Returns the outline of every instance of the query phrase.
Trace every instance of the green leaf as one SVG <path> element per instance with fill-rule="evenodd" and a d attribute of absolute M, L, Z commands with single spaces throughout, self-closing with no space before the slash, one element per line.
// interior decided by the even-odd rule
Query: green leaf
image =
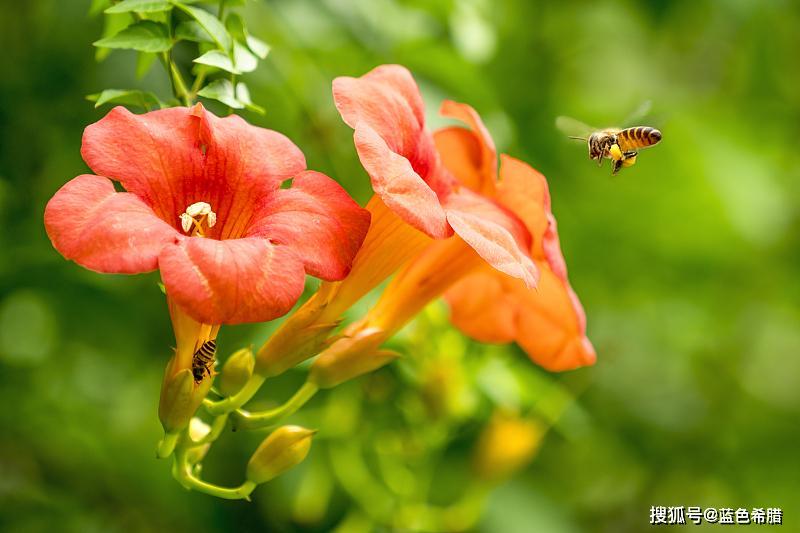
<path fill-rule="evenodd" d="M 111 0 L 92 0 L 92 2 L 89 11 L 89 16 L 94 16 L 102 12 L 111 5 Z"/>
<path fill-rule="evenodd" d="M 95 108 L 105 104 L 117 104 L 138 106 L 148 110 L 155 108 L 162 108 L 167 107 L 154 93 L 138 90 L 129 90 L 107 89 L 99 93 L 86 96 L 87 100 L 95 102 Z"/>
<path fill-rule="evenodd" d="M 173 44 L 166 27 L 162 24 L 147 20 L 144 20 L 129 26 L 112 37 L 108 37 L 94 42 L 94 46 L 105 48 L 126 49 L 131 49 L 144 52 L 163 52 L 169 50 Z"/>
<path fill-rule="evenodd" d="M 108 15 L 104 17 L 104 25 L 102 34 L 102 38 L 110 37 L 113 36 L 134 22 L 130 14 L 118 14 L 114 15 Z M 112 50 L 108 48 L 98 48 L 95 52 L 95 58 L 98 62 L 102 61 L 110 54 Z"/>
<path fill-rule="evenodd" d="M 158 55 L 152 53 L 140 52 L 137 57 L 136 74 L 137 79 L 143 78 L 147 73 L 156 59 Z"/>
<path fill-rule="evenodd" d="M 168 11 L 173 8 L 173 4 L 166 0 L 124 0 L 105 10 L 106 14 L 117 13 L 133 12 L 146 13 Z"/>
<path fill-rule="evenodd" d="M 220 79 L 211 83 L 199 91 L 197 95 L 207 98 L 213 99 L 223 103 L 234 109 L 242 109 L 246 106 L 236 98 L 233 85 L 228 79 Z"/>
<path fill-rule="evenodd" d="M 235 13 L 231 13 L 226 20 L 226 26 L 229 32 L 235 39 L 245 43 L 251 52 L 263 60 L 269 52 L 269 46 L 261 40 L 249 35 L 245 27 L 242 17 Z"/>
<path fill-rule="evenodd" d="M 185 5 L 179 2 L 175 1 L 175 5 L 194 19 L 222 50 L 228 53 L 232 53 L 232 38 L 223 24 L 215 17 L 208 12 L 201 9 Z"/>
<path fill-rule="evenodd" d="M 175 31 L 175 36 L 176 40 L 183 40 L 195 42 L 207 42 L 209 43 L 214 42 L 210 35 L 202 28 L 199 23 L 193 20 L 190 20 L 179 23 Z"/>
<path fill-rule="evenodd" d="M 233 62 L 229 56 L 220 50 L 211 50 L 193 60 L 196 64 L 197 63 L 218 68 L 234 74 L 241 74 L 241 72 L 235 67 Z"/>
<path fill-rule="evenodd" d="M 243 104 L 247 109 L 262 115 L 264 115 L 266 112 L 264 108 L 253 103 L 252 103 L 250 95 L 249 90 L 245 83 L 239 82 L 236 86 L 235 95 L 237 100 Z"/>
<path fill-rule="evenodd" d="M 262 59 L 266 58 L 270 50 L 270 46 L 263 41 L 257 38 L 247 34 L 246 39 L 246 43 L 249 49 L 257 56 Z"/>
<path fill-rule="evenodd" d="M 236 41 L 234 41 L 234 64 L 236 69 L 242 73 L 254 71 L 258 65 L 258 59 L 243 45 Z"/>
<path fill-rule="evenodd" d="M 246 36 L 246 32 L 243 19 L 238 13 L 231 13 L 226 18 L 225 25 L 230 34 L 236 39 L 243 41 Z"/>

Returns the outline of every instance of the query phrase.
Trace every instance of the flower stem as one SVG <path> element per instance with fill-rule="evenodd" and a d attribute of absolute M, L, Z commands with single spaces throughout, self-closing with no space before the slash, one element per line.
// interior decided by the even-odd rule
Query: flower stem
<path fill-rule="evenodd" d="M 207 73 L 206 69 L 201 68 L 192 85 L 189 93 L 188 98 L 192 101 L 196 98 L 197 94 L 202 87 L 203 83 L 205 80 Z"/>
<path fill-rule="evenodd" d="M 211 424 L 211 428 L 208 434 L 198 441 L 194 442 L 194 445 L 202 445 L 213 442 L 219 437 L 225 426 L 229 417 L 228 413 L 216 416 Z"/>
<path fill-rule="evenodd" d="M 232 488 L 218 486 L 204 481 L 198 478 L 193 475 L 191 466 L 188 461 L 187 448 L 178 448 L 173 466 L 173 475 L 177 481 L 186 488 L 190 490 L 195 490 L 224 499 L 231 499 L 229 500 L 241 499 L 250 500 L 250 495 L 257 485 L 250 481 L 246 481 L 238 487 Z"/>
<path fill-rule="evenodd" d="M 253 374 L 241 390 L 234 395 L 215 402 L 206 399 L 203 403 L 209 413 L 213 415 L 219 415 L 232 412 L 241 407 L 251 399 L 259 389 L 266 379 L 266 378 L 258 374 Z"/>
<path fill-rule="evenodd" d="M 303 385 L 289 400 L 279 407 L 269 410 L 253 413 L 237 410 L 232 413 L 234 428 L 248 430 L 262 428 L 274 424 L 279 420 L 294 413 L 312 398 L 318 390 L 317 384 L 307 381 Z"/>
<path fill-rule="evenodd" d="M 165 433 L 164 437 L 160 441 L 158 445 L 157 452 L 157 457 L 162 459 L 170 456 L 173 452 L 175 448 L 180 432 L 172 432 L 170 433 Z"/>

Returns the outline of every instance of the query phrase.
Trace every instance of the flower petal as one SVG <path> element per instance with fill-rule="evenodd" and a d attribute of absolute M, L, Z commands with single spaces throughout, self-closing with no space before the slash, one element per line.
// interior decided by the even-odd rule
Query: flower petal
<path fill-rule="evenodd" d="M 336 106 L 346 123 L 355 129 L 354 139 L 362 164 L 371 178 L 373 187 L 387 205 L 414 226 L 434 238 L 442 238 L 452 234 L 448 226 L 438 198 L 445 196 L 452 187 L 452 177 L 442 167 L 431 135 L 425 128 L 423 102 L 417 86 L 408 70 L 398 65 L 382 65 L 359 78 L 339 77 L 333 81 L 333 93 Z"/>
<path fill-rule="evenodd" d="M 585 316 L 579 301 L 568 284 L 555 275 L 545 262 L 537 263 L 541 273 L 536 290 L 527 289 L 521 281 L 488 269 L 477 272 L 459 281 L 447 291 L 446 298 L 451 308 L 451 322 L 467 335 L 481 342 L 503 343 L 515 340 L 534 362 L 551 371 L 563 371 L 593 364 L 596 358 L 595 351 L 585 335 Z"/>
<path fill-rule="evenodd" d="M 585 335 L 585 315 L 582 307 L 570 286 L 550 269 L 546 263 L 536 263 L 540 266 L 541 276 L 537 291 L 527 290 L 520 286 L 513 289 L 518 301 L 518 325 L 516 341 L 534 362 L 551 371 L 562 371 L 593 364 L 596 359 L 595 351 Z"/>
<path fill-rule="evenodd" d="M 502 342 L 503 336 L 513 329 L 513 339 L 524 349 L 531 359 L 545 368 L 555 371 L 567 370 L 594 363 L 597 355 L 585 335 L 586 327 L 583 308 L 567 280 L 567 273 L 558 238 L 555 219 L 550 211 L 550 199 L 546 179 L 527 164 L 507 156 L 501 156 L 500 181 L 497 188 L 497 200 L 521 219 L 530 233 L 532 240 L 530 249 L 540 275 L 536 291 L 526 288 L 521 281 L 487 269 L 475 274 L 453 286 L 446 296 L 451 305 L 453 323 L 468 335 L 484 342 Z M 507 310 L 501 311 L 500 304 Z"/>
<path fill-rule="evenodd" d="M 83 135 L 82 155 L 87 164 L 97 173 L 121 182 L 125 189 L 141 197 L 163 219 L 178 227 L 178 217 L 188 205 L 201 201 L 210 203 L 218 218 L 224 222 L 254 199 L 279 187 L 280 182 L 305 168 L 305 160 L 299 149 L 284 136 L 274 131 L 252 126 L 236 115 L 218 118 L 198 104 L 192 109 L 181 107 L 154 111 L 140 115 L 133 114 L 122 107 L 113 108 L 103 119 L 87 127 Z M 222 236 L 224 223 L 214 230 Z"/>
<path fill-rule="evenodd" d="M 466 187 L 475 192 L 480 192 L 486 180 L 482 172 L 482 155 L 479 141 L 473 133 L 461 127 L 454 126 L 437 130 L 434 134 L 434 139 L 443 164 L 453 176 L 459 184 Z"/>
<path fill-rule="evenodd" d="M 359 125 L 354 134 L 355 144 L 362 164 L 372 179 L 373 188 L 387 206 L 409 224 L 431 237 L 437 239 L 452 236 L 452 231 L 447 222 L 446 215 L 434 190 L 430 188 L 414 170 L 407 159 L 390 150 L 383 139 L 368 126 Z"/>
<path fill-rule="evenodd" d="M 356 203 L 339 184 L 324 174 L 306 170 L 295 177 L 290 189 L 280 189 L 264 200 L 263 204 L 257 207 L 260 218 L 252 223 L 246 232 L 246 236 L 262 236 L 277 244 L 291 248 L 302 261 L 308 274 L 329 281 L 339 281 L 349 273 L 353 259 L 361 246 L 370 224 L 370 214 Z"/>
<path fill-rule="evenodd" d="M 408 159 L 415 171 L 424 179 L 434 169 L 432 163 L 437 158 L 431 142 L 421 145 L 421 139 L 430 136 L 425 130 L 424 104 L 417 86 L 410 72 L 404 67 L 397 65 L 381 65 L 359 78 L 339 77 L 333 81 L 333 93 L 335 104 L 345 122 L 354 129 L 362 124 L 370 127 L 384 140 L 390 150 Z"/>
<path fill-rule="evenodd" d="M 193 237 L 180 237 L 174 245 L 166 247 L 159 256 L 159 265 L 167 293 L 188 314 L 200 322 L 214 324 L 231 324 L 272 320 L 288 312 L 302 293 L 305 276 L 303 264 L 293 251 L 287 247 L 273 244 L 264 238 L 256 237 L 219 241 L 214 239 Z"/>
<path fill-rule="evenodd" d="M 46 231 L 54 246 L 65 258 L 70 259 L 89 269 L 101 272 L 131 274 L 156 270 L 158 254 L 165 245 L 174 240 L 177 235 L 176 231 L 161 219 L 137 196 L 130 193 L 116 192 L 112 182 L 106 178 L 92 175 L 81 175 L 66 183 L 47 204 L 44 216 Z"/>
<path fill-rule="evenodd" d="M 514 341 L 516 336 L 516 303 L 506 291 L 502 278 L 490 269 L 484 267 L 479 271 L 465 277 L 450 288 L 445 295 L 451 309 L 451 322 L 466 335 L 485 343 L 508 343 Z"/>
<path fill-rule="evenodd" d="M 477 112 L 469 105 L 448 100 L 444 100 L 440 109 L 440 115 L 462 121 L 469 126 L 467 132 L 472 142 L 466 141 L 463 136 L 450 137 L 453 134 L 446 134 L 442 140 L 438 133 L 457 128 L 447 128 L 436 132 L 435 137 L 437 148 L 445 165 L 462 184 L 480 193 L 490 195 L 494 193 L 497 179 L 497 156 L 494 142 Z M 464 171 L 463 176 L 458 170 Z M 463 156 L 468 156 L 466 162 Z M 464 131 L 461 127 L 456 129 Z"/>
<path fill-rule="evenodd" d="M 446 201 L 447 219 L 454 231 L 494 268 L 524 282 L 526 286 L 532 287 L 536 286 L 537 270 L 527 251 L 530 247 L 530 236 L 525 228 L 515 215 L 494 202 L 467 189 L 463 188 L 456 193 L 451 194 Z"/>

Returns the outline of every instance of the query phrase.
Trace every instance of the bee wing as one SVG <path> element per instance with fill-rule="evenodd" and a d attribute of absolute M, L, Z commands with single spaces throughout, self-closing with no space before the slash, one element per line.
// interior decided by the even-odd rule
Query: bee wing
<path fill-rule="evenodd" d="M 630 113 L 622 123 L 624 128 L 640 121 L 649 114 L 652 108 L 652 100 L 645 100 L 635 109 Z"/>
<path fill-rule="evenodd" d="M 592 132 L 598 130 L 573 118 L 565 116 L 558 116 L 555 120 L 555 127 L 564 134 L 571 138 L 581 139 L 585 140 Z"/>

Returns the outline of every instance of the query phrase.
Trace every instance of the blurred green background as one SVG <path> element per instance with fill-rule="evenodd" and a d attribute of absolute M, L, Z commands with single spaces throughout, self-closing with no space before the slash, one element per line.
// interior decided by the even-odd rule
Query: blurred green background
<path fill-rule="evenodd" d="M 572 282 L 587 311 L 589 335 L 598 350 L 596 367 L 552 376 L 530 365 L 517 347 L 487 347 L 470 342 L 447 326 L 445 306 L 436 304 L 393 343 L 409 356 L 398 364 L 315 399 L 296 420 L 323 428 L 306 464 L 255 492 L 253 503 L 228 502 L 185 491 L 170 478 L 168 463 L 154 459 L 160 428 L 156 415 L 161 373 L 174 340 L 156 275 L 130 277 L 93 274 L 63 260 L 50 246 L 41 221 L 45 203 L 64 182 L 87 170 L 79 155 L 82 129 L 105 114 L 83 98 L 105 88 L 143 87 L 169 97 L 167 79 L 158 64 L 141 80 L 136 80 L 134 54 L 116 51 L 98 65 L 91 42 L 100 37 L 102 19 L 88 17 L 89 1 L 34 0 L 3 5 L 0 31 L 0 413 L 0 528 L 4 531 L 298 531 L 367 530 L 388 494 L 415 500 L 403 492 L 425 477 L 429 501 L 446 504 L 470 476 L 468 454 L 482 425 L 496 405 L 556 420 L 533 464 L 493 492 L 476 530 L 488 532 L 642 531 L 648 528 L 650 506 L 783 507 L 785 528 L 798 530 L 800 482 L 800 312 L 800 186 L 800 68 L 800 5 L 790 1 L 556 2 L 465 0 L 293 0 L 248 2 L 244 12 L 250 31 L 271 44 L 274 50 L 255 73 L 244 77 L 267 116 L 242 113 L 249 121 L 284 132 L 305 151 L 310 167 L 333 175 L 362 203 L 369 197 L 368 182 L 329 93 L 336 75 L 360 75 L 380 63 L 399 62 L 412 69 L 425 95 L 432 127 L 440 100 L 447 97 L 476 106 L 503 151 L 527 161 L 547 175 Z M 584 146 L 568 142 L 553 126 L 556 115 L 571 115 L 594 125 L 613 125 L 644 100 L 653 100 L 652 124 L 663 130 L 664 141 L 615 178 L 589 161 Z M 209 458 L 206 476 L 221 483 L 239 483 L 244 463 L 263 435 L 225 436 Z M 222 353 L 266 339 L 273 325 L 225 328 L 220 338 Z M 303 378 L 302 369 L 277 380 L 260 402 L 282 400 Z M 402 424 L 436 452 L 436 469 L 407 446 Z M 435 373 L 446 399 L 426 397 Z M 383 489 L 362 469 L 370 466 L 384 473 Z M 359 447 L 368 447 L 366 463 L 350 460 Z"/>

